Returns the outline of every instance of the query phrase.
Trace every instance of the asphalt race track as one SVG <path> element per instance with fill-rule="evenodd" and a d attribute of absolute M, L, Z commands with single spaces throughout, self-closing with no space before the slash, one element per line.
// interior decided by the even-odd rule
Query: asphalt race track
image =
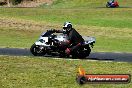
<path fill-rule="evenodd" d="M 104 52 L 92 52 L 89 57 L 85 58 L 88 60 L 94 60 L 105 61 L 109 61 L 124 62 L 132 62 L 132 53 L 118 53 Z M 30 53 L 29 49 L 25 49 L 11 48 L 0 48 L 0 55 L 4 55 L 19 56 L 34 56 Z"/>

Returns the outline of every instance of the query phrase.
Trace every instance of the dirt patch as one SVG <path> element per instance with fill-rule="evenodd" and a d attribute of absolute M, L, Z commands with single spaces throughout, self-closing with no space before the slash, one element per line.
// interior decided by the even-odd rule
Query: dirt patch
<path fill-rule="evenodd" d="M 23 0 L 20 4 L 14 5 L 13 5 L 10 3 L 9 5 L 7 4 L 0 7 L 37 7 L 43 4 L 49 5 L 53 3 L 53 0 Z"/>
<path fill-rule="evenodd" d="M 19 7 L 37 7 L 43 4 L 47 4 L 48 5 L 52 4 L 53 0 L 35 0 L 33 1 L 24 1 L 16 6 Z"/>
<path fill-rule="evenodd" d="M 30 30 L 28 29 L 33 30 L 48 30 L 46 29 L 54 28 L 55 25 L 51 26 L 52 25 L 48 23 L 46 24 L 45 24 L 34 22 L 29 21 L 25 20 L 17 20 L 5 18 L 0 18 L 0 27 L 4 27 L 11 28 L 19 29 Z"/>

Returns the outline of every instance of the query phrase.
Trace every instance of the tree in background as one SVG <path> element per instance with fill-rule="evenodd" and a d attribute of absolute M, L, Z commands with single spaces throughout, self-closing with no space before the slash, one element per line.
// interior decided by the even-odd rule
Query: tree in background
<path fill-rule="evenodd" d="M 23 1 L 40 1 L 38 0 L 0 0 L 0 5 L 7 5 L 9 7 L 13 6 L 11 5 L 16 5 L 22 2 Z"/>
<path fill-rule="evenodd" d="M 15 5 L 21 3 L 22 0 L 6 0 L 8 7 L 12 6 L 10 5 Z"/>
<path fill-rule="evenodd" d="M 11 5 L 10 1 L 11 3 L 11 0 L 7 0 L 7 4 L 9 8 Z"/>
<path fill-rule="evenodd" d="M 15 5 L 21 3 L 22 0 L 12 0 L 12 4 Z"/>

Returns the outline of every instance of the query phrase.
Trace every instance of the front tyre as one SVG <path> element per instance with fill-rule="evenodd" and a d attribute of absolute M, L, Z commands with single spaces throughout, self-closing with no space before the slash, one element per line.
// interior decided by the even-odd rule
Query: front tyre
<path fill-rule="evenodd" d="M 110 8 L 110 5 L 106 4 L 106 7 L 109 8 Z"/>
<path fill-rule="evenodd" d="M 30 49 L 30 52 L 35 56 L 40 56 L 45 55 L 45 51 L 41 48 L 43 47 L 38 46 L 40 45 L 33 44 Z"/>

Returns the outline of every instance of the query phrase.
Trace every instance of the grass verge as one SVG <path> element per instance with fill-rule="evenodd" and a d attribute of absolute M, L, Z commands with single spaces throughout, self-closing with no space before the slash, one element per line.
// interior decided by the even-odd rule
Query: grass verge
<path fill-rule="evenodd" d="M 73 24 L 78 25 L 94 26 L 105 27 L 125 28 L 132 28 L 132 22 L 131 24 L 132 18 L 131 19 L 132 12 L 131 14 L 132 10 L 131 8 L 117 8 L 113 9 L 103 8 L 98 8 L 80 9 L 76 8 L 72 9 L 53 9 L 35 8 L 0 8 L 0 17 L 3 18 L 3 17 L 5 18 L 12 19 L 10 18 L 20 19 L 31 20 L 38 22 L 45 22 L 45 24 L 49 23 L 49 21 L 52 25 L 57 24 L 59 24 L 64 25 L 62 24 L 66 21 L 71 21 Z"/>
<path fill-rule="evenodd" d="M 95 7 L 93 8 L 97 7 L 96 8 L 100 7 L 105 8 L 106 4 L 106 2 L 109 0 L 80 0 L 82 1 L 78 0 L 54 0 L 54 2 L 50 5 L 45 4 L 40 6 L 40 7 L 51 8 L 84 8 L 82 9 L 87 8 L 92 8 Z M 131 0 L 118 0 L 118 2 L 121 8 L 122 7 L 131 7 L 132 3 Z"/>
<path fill-rule="evenodd" d="M 49 58 L 43 57 L 28 57 L 10 56 L 0 56 L 0 86 L 3 88 L 19 88 L 43 88 L 63 88 L 81 88 L 79 87 L 88 88 L 112 88 L 122 88 L 120 87 L 126 88 L 130 88 L 132 87 L 132 83 L 126 84 L 91 84 L 80 86 L 76 83 L 75 79 L 77 74 L 77 70 L 78 66 L 82 66 L 86 71 L 89 74 L 131 74 L 132 76 L 132 69 L 131 71 L 132 65 L 131 63 L 126 63 L 120 62 L 122 63 L 116 62 L 102 62 L 98 61 L 74 60 L 56 59 Z"/>

